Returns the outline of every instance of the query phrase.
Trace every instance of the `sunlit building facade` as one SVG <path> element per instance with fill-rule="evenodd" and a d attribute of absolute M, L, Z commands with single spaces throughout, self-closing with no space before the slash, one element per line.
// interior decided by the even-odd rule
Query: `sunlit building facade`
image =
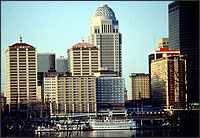
<path fill-rule="evenodd" d="M 5 51 L 6 57 L 6 82 L 5 95 L 7 100 L 7 104 L 9 104 L 11 110 L 16 108 L 21 109 L 26 109 L 28 103 L 35 102 L 37 101 L 36 93 L 37 89 L 37 56 L 36 51 L 37 51 L 35 47 L 25 43 L 22 43 L 22 38 L 20 35 L 19 38 L 18 43 L 16 43 L 12 45 L 7 47 Z"/>
<path fill-rule="evenodd" d="M 122 50 L 121 52 L 122 43 L 121 32 L 120 34 L 119 29 L 118 20 L 116 20 L 115 14 L 112 9 L 105 4 L 101 4 L 100 7 L 97 8 L 93 15 L 92 19 L 90 23 L 90 33 L 88 36 L 88 42 L 97 46 L 100 48 L 100 67 L 106 67 L 110 70 L 116 72 L 117 72 L 118 76 L 122 76 Z"/>
<path fill-rule="evenodd" d="M 187 81 L 186 76 L 187 78 L 186 69 L 186 61 L 184 57 L 182 56 L 169 56 L 154 60 L 153 60 L 151 64 L 151 82 L 152 98 L 153 106 L 157 106 L 165 108 L 170 108 L 170 106 L 177 107 L 184 107 L 187 99 L 186 92 L 187 85 Z"/>
<path fill-rule="evenodd" d="M 143 98 L 150 98 L 149 85 L 149 74 L 139 73 L 131 73 L 130 77 L 129 75 L 130 79 L 130 85 L 131 89 L 130 89 L 131 91 L 130 92 L 131 100 L 141 100 Z"/>
<path fill-rule="evenodd" d="M 91 76 L 96 71 L 98 71 L 99 65 L 99 49 L 98 47 L 86 42 L 83 41 L 85 40 L 80 40 L 82 41 L 69 48 L 68 49 L 68 59 L 69 72 L 70 72 L 72 76 Z"/>

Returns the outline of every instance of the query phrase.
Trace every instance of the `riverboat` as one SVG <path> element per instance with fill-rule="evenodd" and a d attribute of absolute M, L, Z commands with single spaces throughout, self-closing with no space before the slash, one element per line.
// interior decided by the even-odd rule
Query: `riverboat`
<path fill-rule="evenodd" d="M 125 130 L 136 129 L 136 121 L 130 120 L 126 120 L 126 119 L 124 120 L 94 120 L 90 121 L 89 125 L 90 125 L 91 130 Z"/>
<path fill-rule="evenodd" d="M 57 131 L 53 128 L 47 128 L 43 126 L 37 126 L 39 127 L 35 130 L 36 134 L 38 132 L 48 132 Z"/>

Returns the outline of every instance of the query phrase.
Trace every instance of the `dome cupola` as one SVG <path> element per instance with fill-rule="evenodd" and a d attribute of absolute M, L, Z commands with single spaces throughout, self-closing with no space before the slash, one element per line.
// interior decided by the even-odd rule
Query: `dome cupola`
<path fill-rule="evenodd" d="M 112 9 L 105 4 L 101 4 L 100 7 L 97 8 L 93 15 L 93 19 L 96 18 L 98 18 L 102 20 L 103 19 L 109 19 L 116 20 L 115 15 Z"/>

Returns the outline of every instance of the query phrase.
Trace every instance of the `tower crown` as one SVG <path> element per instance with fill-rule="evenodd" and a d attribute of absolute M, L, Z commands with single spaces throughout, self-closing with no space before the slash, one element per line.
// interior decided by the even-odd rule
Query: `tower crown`
<path fill-rule="evenodd" d="M 101 4 L 96 10 L 93 15 L 93 18 L 105 19 L 109 19 L 116 20 L 115 15 L 115 14 L 112 9 L 105 4 Z"/>

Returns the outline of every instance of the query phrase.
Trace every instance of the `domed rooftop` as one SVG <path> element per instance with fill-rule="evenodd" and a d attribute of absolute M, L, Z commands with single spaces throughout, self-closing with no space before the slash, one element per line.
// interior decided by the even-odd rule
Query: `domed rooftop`
<path fill-rule="evenodd" d="M 116 20 L 115 15 L 112 9 L 105 4 L 101 4 L 100 7 L 97 8 L 93 15 L 93 18 L 105 19 L 109 19 Z"/>

